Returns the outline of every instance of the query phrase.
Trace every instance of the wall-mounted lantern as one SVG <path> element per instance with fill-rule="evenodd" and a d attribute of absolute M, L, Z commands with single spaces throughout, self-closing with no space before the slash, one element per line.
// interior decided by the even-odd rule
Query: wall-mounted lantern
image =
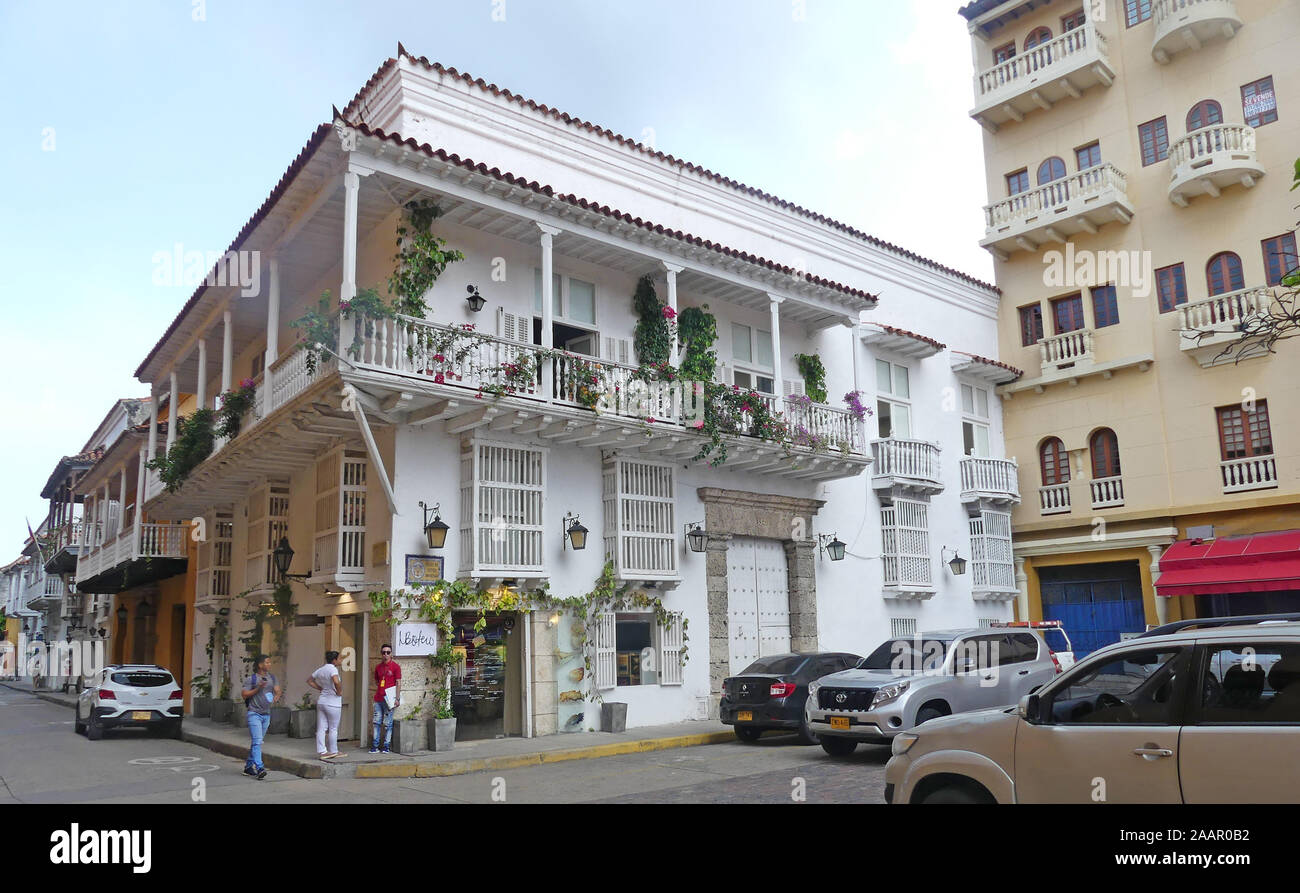
<path fill-rule="evenodd" d="M 432 550 L 443 549 L 449 526 L 440 517 L 440 504 L 435 504 L 431 509 L 423 500 L 418 503 L 424 512 L 424 530 L 428 546 Z M 431 512 L 434 516 L 432 521 L 428 520 Z"/>
<path fill-rule="evenodd" d="M 282 537 L 278 546 L 273 552 L 273 561 L 280 583 L 284 583 L 291 579 L 308 579 L 310 574 L 291 574 L 287 571 L 291 565 L 295 551 L 291 548 L 287 537 Z"/>
<path fill-rule="evenodd" d="M 564 521 L 565 529 L 562 546 L 562 552 L 570 543 L 575 551 L 585 550 L 589 530 L 581 524 L 579 516 L 572 514 L 566 514 Z"/>
<path fill-rule="evenodd" d="M 827 553 L 832 561 L 841 561 L 845 558 L 846 543 L 840 541 L 837 534 L 818 535 L 819 549 L 819 553 L 823 551 Z"/>
<path fill-rule="evenodd" d="M 470 285 L 466 287 L 469 295 L 467 301 L 471 311 L 477 313 L 481 311 L 486 304 L 486 300 L 482 297 L 475 285 Z"/>
<path fill-rule="evenodd" d="M 707 535 L 703 527 L 703 522 L 696 522 L 685 526 L 687 543 L 691 551 L 698 553 L 705 552 Z"/>
<path fill-rule="evenodd" d="M 967 560 L 960 557 L 959 551 L 955 549 L 949 550 L 946 546 L 941 549 L 941 558 L 946 557 L 946 551 L 953 551 L 954 557 L 948 563 L 951 573 L 955 576 L 960 576 L 966 574 Z"/>

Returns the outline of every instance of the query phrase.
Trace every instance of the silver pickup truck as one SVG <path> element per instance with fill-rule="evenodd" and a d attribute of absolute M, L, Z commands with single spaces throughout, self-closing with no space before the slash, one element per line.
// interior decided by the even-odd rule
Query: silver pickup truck
<path fill-rule="evenodd" d="M 811 682 L 805 709 L 807 727 L 818 736 L 824 750 L 835 757 L 852 753 L 859 742 L 886 744 L 898 734 L 937 717 L 984 708 L 1015 704 L 1023 697 L 1051 681 L 1061 669 L 1037 628 L 965 629 L 924 633 L 913 638 L 888 640 L 855 667 Z"/>

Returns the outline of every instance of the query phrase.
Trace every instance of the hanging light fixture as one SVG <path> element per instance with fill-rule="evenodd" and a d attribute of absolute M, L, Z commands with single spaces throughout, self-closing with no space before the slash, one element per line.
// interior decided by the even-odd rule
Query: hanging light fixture
<path fill-rule="evenodd" d="M 827 553 L 832 561 L 841 561 L 845 558 L 846 543 L 840 541 L 837 534 L 830 535 L 819 535 L 819 552 L 823 551 Z"/>
<path fill-rule="evenodd" d="M 952 549 L 954 556 L 948 563 L 951 573 L 955 576 L 963 576 L 966 572 L 967 560 L 960 557 L 958 550 Z M 941 551 L 941 557 L 946 556 L 947 547 L 943 547 Z"/>
<path fill-rule="evenodd" d="M 691 551 L 698 553 L 705 552 L 707 535 L 702 526 L 703 522 L 696 522 L 685 526 L 687 543 Z"/>
<path fill-rule="evenodd" d="M 564 519 L 565 527 L 564 543 L 562 545 L 562 552 L 569 543 L 575 551 L 585 550 L 587 537 L 589 530 L 581 524 L 579 516 L 567 513 Z"/>
<path fill-rule="evenodd" d="M 468 285 L 467 290 L 469 295 L 467 301 L 472 312 L 480 312 L 486 304 L 486 300 L 482 297 L 475 285 Z"/>
<path fill-rule="evenodd" d="M 287 537 L 282 537 L 279 544 L 273 552 L 273 561 L 280 583 L 284 583 L 291 579 L 308 579 L 311 574 L 292 574 L 288 572 L 295 552 L 290 545 Z"/>
<path fill-rule="evenodd" d="M 429 549 L 434 550 L 443 548 L 449 526 L 440 519 L 440 504 L 436 504 L 430 509 L 423 500 L 419 504 L 424 512 L 424 529 Z M 433 521 L 429 520 L 430 512 L 434 516 Z"/>

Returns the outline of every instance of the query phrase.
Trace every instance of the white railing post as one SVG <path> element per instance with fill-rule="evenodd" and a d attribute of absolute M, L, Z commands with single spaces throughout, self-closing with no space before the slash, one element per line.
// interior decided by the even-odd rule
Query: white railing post
<path fill-rule="evenodd" d="M 561 232 L 558 228 L 537 223 L 540 234 L 541 260 L 541 319 L 541 345 L 546 352 L 553 349 L 554 262 L 553 255 L 553 238 Z M 544 362 L 541 364 L 542 377 L 541 383 L 543 400 L 549 403 L 554 400 L 554 371 L 552 362 Z"/>

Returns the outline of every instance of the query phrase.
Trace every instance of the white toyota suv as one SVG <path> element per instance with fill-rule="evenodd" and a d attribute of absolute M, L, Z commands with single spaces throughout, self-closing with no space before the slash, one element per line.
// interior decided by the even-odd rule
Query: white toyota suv
<path fill-rule="evenodd" d="M 81 692 L 77 703 L 74 730 L 78 733 L 85 733 L 90 740 L 100 740 L 108 729 L 133 726 L 164 730 L 170 737 L 181 738 L 183 703 L 183 692 L 169 671 L 157 665 L 108 665 L 92 676 L 86 689 Z"/>

